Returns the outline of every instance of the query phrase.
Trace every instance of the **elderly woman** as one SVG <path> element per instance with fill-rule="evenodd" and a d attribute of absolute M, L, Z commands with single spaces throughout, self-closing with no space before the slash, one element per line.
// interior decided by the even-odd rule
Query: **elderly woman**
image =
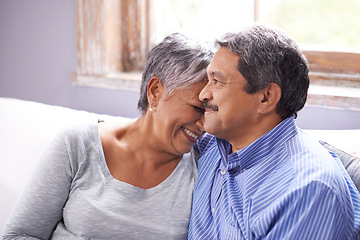
<path fill-rule="evenodd" d="M 20 201 L 5 227 L 3 239 L 22 237 L 51 239 L 186 239 L 191 209 L 192 194 L 197 175 L 195 159 L 191 151 L 194 143 L 202 135 L 203 107 L 198 97 L 201 90 L 206 85 L 206 69 L 212 57 L 212 52 L 204 47 L 180 34 L 174 34 L 167 37 L 149 52 L 143 77 L 138 106 L 142 113 L 141 117 L 127 124 L 121 123 L 100 122 L 66 130 L 56 138 L 42 158 Z"/>

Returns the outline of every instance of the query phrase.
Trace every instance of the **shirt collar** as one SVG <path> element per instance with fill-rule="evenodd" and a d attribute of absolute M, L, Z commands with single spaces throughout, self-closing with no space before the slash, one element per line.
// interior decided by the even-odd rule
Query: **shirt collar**
<path fill-rule="evenodd" d="M 217 138 L 217 143 L 221 158 L 221 165 L 229 170 L 235 170 L 239 171 L 241 170 L 248 169 L 257 164 L 262 158 L 258 156 L 268 155 L 273 150 L 275 146 L 281 146 L 286 141 L 293 136 L 298 132 L 294 117 L 288 117 L 271 130 L 255 141 L 244 148 L 234 153 L 231 153 L 231 144 L 224 140 Z M 241 169 L 239 168 L 241 165 Z"/>

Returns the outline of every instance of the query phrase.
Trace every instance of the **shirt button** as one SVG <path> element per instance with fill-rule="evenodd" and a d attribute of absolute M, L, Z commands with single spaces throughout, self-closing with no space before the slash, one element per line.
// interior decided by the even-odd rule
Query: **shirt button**
<path fill-rule="evenodd" d="M 215 212 L 215 208 L 212 208 L 212 212 L 214 213 Z"/>
<path fill-rule="evenodd" d="M 241 172 L 242 172 L 242 173 L 246 171 L 247 169 L 244 168 Z"/>
<path fill-rule="evenodd" d="M 225 169 L 221 169 L 220 173 L 223 175 L 226 174 L 226 170 Z"/>

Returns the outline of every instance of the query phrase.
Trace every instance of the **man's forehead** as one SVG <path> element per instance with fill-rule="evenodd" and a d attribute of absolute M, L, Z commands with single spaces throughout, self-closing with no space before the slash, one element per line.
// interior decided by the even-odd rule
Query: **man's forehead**
<path fill-rule="evenodd" d="M 238 72 L 237 66 L 237 62 L 223 61 L 215 61 L 217 62 L 212 62 L 207 68 L 207 72 L 208 76 L 212 76 L 212 77 L 220 79 L 224 79 L 228 77 L 230 73 L 230 75 Z"/>

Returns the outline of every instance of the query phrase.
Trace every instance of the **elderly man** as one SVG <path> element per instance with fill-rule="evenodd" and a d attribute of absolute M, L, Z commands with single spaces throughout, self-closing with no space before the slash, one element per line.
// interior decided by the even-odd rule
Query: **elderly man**
<path fill-rule="evenodd" d="M 296 125 L 295 120 L 298 111 L 302 109 L 306 101 L 309 82 L 307 62 L 294 41 L 280 30 L 264 26 L 256 25 L 241 32 L 227 35 L 221 41 L 217 41 L 218 48 L 207 70 L 209 81 L 200 94 L 200 100 L 204 102 L 205 110 L 204 128 L 208 133 L 197 142 L 196 147 L 201 156 L 198 163 L 199 177 L 195 188 L 189 234 L 189 239 L 357 239 L 360 226 L 360 195 L 338 158 L 304 133 Z"/>

